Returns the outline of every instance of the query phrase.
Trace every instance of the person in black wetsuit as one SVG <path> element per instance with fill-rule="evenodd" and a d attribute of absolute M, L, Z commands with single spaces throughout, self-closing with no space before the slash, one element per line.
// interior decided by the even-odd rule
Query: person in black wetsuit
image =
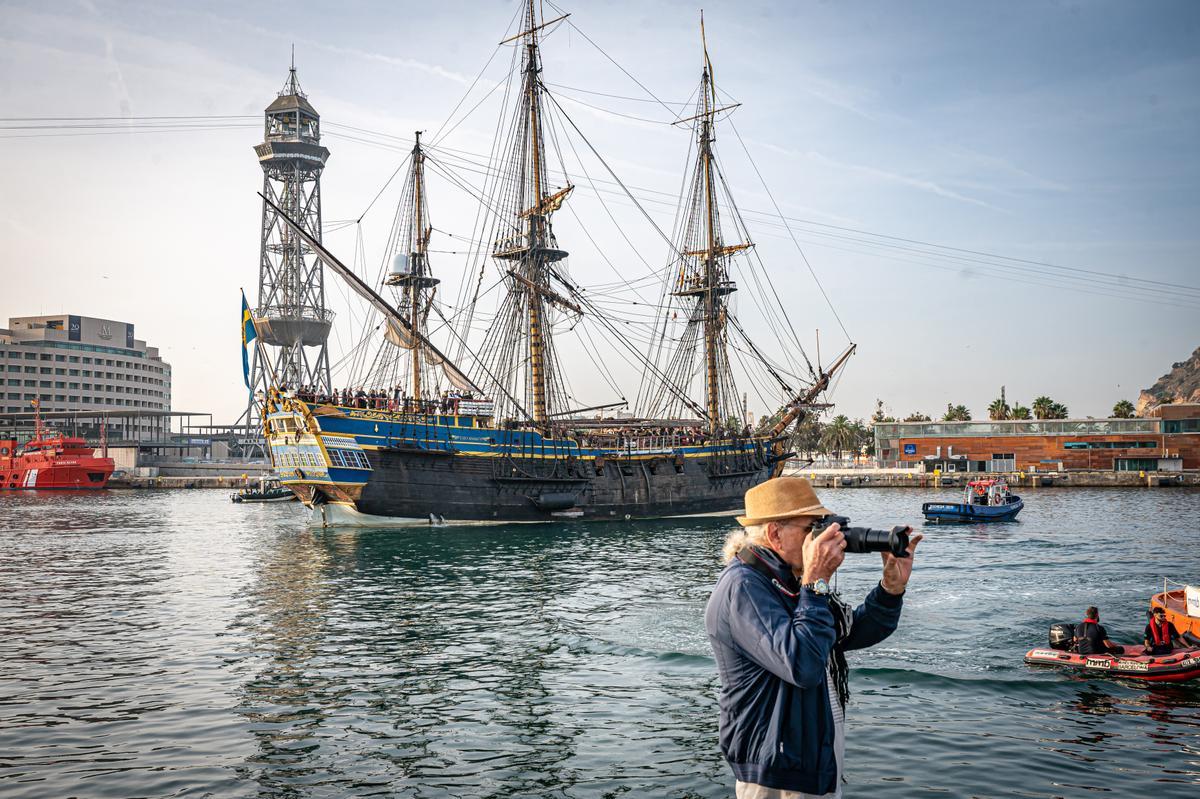
<path fill-rule="evenodd" d="M 1153 609 L 1152 617 L 1144 632 L 1144 643 L 1147 654 L 1158 655 L 1170 654 L 1175 646 L 1185 646 L 1177 630 L 1171 622 L 1167 621 L 1164 607 L 1158 606 Z"/>
<path fill-rule="evenodd" d="M 1123 654 L 1125 648 L 1115 644 L 1107 638 L 1107 631 L 1099 622 L 1098 609 L 1094 606 L 1086 608 L 1084 621 L 1076 626 L 1074 639 L 1076 650 L 1079 654 Z"/>

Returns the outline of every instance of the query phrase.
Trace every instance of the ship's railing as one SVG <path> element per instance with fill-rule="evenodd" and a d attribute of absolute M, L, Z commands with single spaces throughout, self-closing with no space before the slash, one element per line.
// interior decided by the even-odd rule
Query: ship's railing
<path fill-rule="evenodd" d="M 711 439 L 701 436 L 678 434 L 670 434 L 643 436 L 633 436 L 616 433 L 599 433 L 587 432 L 576 436 L 582 448 L 598 448 L 619 450 L 632 455 L 649 454 L 671 454 L 680 447 L 691 446 L 701 446 L 714 443 L 720 439 Z"/>

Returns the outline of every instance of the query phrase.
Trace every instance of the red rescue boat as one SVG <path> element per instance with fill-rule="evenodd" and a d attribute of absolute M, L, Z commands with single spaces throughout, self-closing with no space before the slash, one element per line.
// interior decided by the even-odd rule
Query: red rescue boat
<path fill-rule="evenodd" d="M 1143 646 L 1125 646 L 1123 655 L 1113 655 L 1081 654 L 1049 648 L 1039 648 L 1031 650 L 1024 656 L 1025 663 L 1071 669 L 1093 675 L 1101 675 L 1150 681 L 1181 682 L 1200 677 L 1200 649 L 1179 650 L 1167 655 L 1145 655 Z"/>
<path fill-rule="evenodd" d="M 96 457 L 91 446 L 82 438 L 46 434 L 41 425 L 40 414 L 35 414 L 35 437 L 19 448 L 15 439 L 0 439 L 0 490 L 45 489 L 100 489 L 105 487 L 114 470 L 114 460 L 108 457 Z"/>

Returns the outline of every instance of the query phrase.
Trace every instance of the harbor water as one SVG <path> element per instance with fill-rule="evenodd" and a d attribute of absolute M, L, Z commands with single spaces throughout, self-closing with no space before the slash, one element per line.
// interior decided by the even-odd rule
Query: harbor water
<path fill-rule="evenodd" d="M 730 797 L 733 780 L 717 749 L 717 677 L 703 628 L 703 607 L 720 569 L 718 554 L 731 519 L 336 532 L 307 529 L 297 504 L 235 505 L 216 491 L 109 491 L 90 495 L 8 492 L 0 501 L 0 797 L 617 797 Z M 846 758 L 846 797 L 1148 795 L 1156 798 L 1200 796 L 1200 686 L 1156 686 L 1076 676 L 1024 666 L 1022 653 L 1044 642 L 1049 623 L 1079 620 L 1085 606 L 1096 603 L 1113 639 L 1128 643 L 1140 638 L 1148 599 L 1166 577 L 1200 583 L 1200 490 L 1182 489 L 1037 489 L 1014 524 L 928 527 L 898 632 L 877 647 L 853 655 Z M 920 526 L 919 503 L 956 491 L 826 489 L 821 499 L 859 524 Z M 848 555 L 837 588 L 856 603 L 878 579 L 878 555 Z"/>

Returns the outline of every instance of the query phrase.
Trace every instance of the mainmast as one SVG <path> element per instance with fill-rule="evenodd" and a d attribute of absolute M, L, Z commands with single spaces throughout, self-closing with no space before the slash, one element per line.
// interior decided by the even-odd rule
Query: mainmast
<path fill-rule="evenodd" d="M 528 2 L 525 81 L 526 98 L 529 114 L 529 133 L 532 174 L 532 201 L 528 227 L 529 255 L 524 264 L 526 275 L 531 284 L 527 287 L 528 301 L 528 328 L 534 423 L 543 426 L 547 420 L 543 331 L 543 310 L 541 296 L 537 289 L 545 281 L 537 251 L 543 238 L 546 221 L 541 208 L 544 198 L 542 186 L 542 135 L 540 113 L 540 95 L 538 89 L 538 50 L 535 20 L 534 0 Z"/>
<path fill-rule="evenodd" d="M 717 180 L 719 172 L 714 150 L 716 115 L 733 107 L 718 108 L 716 100 L 712 66 L 708 56 L 701 15 L 701 29 L 704 64 L 697 114 L 679 122 L 695 122 L 698 139 L 698 160 L 692 184 L 690 212 L 684 228 L 684 241 L 681 249 L 684 262 L 673 296 L 695 299 L 690 324 L 701 324 L 703 333 L 705 413 L 709 434 L 717 434 L 726 421 L 722 416 L 736 409 L 736 390 L 731 377 L 726 347 L 727 297 L 736 290 L 736 284 L 728 278 L 727 257 L 752 245 L 746 244 L 724 245 L 721 229 Z"/>
<path fill-rule="evenodd" d="M 555 302 L 556 295 L 549 288 L 549 265 L 566 258 L 567 252 L 557 248 L 550 225 L 550 214 L 559 208 L 572 187 L 548 194 L 546 188 L 546 156 L 543 132 L 541 71 L 538 32 L 559 19 L 538 24 L 533 0 L 529 0 L 524 20 L 526 29 L 512 39 L 523 39 L 524 57 L 522 103 L 512 177 L 515 184 L 516 216 L 514 235 L 497 240 L 493 253 L 494 258 L 516 262 L 508 271 L 512 291 L 523 293 L 525 313 L 524 330 L 528 345 L 527 395 L 533 423 L 545 428 L 551 416 L 548 401 L 551 381 L 550 332 L 547 302 Z"/>

